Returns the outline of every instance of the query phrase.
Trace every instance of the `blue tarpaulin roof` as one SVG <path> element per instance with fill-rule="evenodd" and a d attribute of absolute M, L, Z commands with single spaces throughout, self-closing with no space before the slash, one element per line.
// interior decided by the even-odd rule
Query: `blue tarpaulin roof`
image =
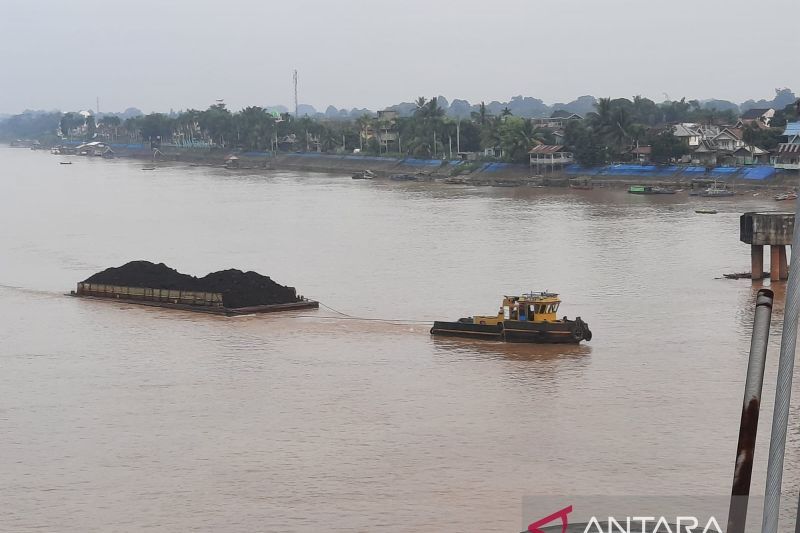
<path fill-rule="evenodd" d="M 800 135 L 800 122 L 787 122 L 783 135 L 792 136 L 796 135 Z"/>

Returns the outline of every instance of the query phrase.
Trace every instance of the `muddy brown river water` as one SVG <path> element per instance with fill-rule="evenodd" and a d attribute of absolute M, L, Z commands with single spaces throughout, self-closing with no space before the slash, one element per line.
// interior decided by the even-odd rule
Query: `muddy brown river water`
<path fill-rule="evenodd" d="M 730 487 L 756 287 L 748 280 L 719 280 L 723 273 L 749 270 L 749 249 L 738 241 L 738 215 L 745 210 L 785 208 L 766 195 L 718 199 L 628 195 L 623 191 L 491 188 L 351 180 L 349 176 L 277 172 L 262 175 L 174 164 L 143 173 L 140 161 L 73 158 L 73 165 L 60 165 L 57 155 L 0 147 L 0 531 L 521 531 L 523 496 L 534 494 L 727 494 Z M 395 320 L 433 321 L 496 311 L 503 294 L 546 289 L 562 294 L 561 314 L 583 317 L 595 336 L 580 346 L 510 345 L 429 337 L 427 324 L 348 320 L 328 309 L 283 315 L 228 318 L 69 298 L 63 294 L 94 272 L 135 259 L 162 261 L 183 272 L 199 274 L 231 267 L 260 271 L 347 315 Z M 763 493 L 783 295 L 778 283 L 753 490 Z M 797 409 L 793 407 L 784 481 L 793 515 L 800 475 Z M 698 207 L 714 207 L 716 215 L 695 214 Z"/>

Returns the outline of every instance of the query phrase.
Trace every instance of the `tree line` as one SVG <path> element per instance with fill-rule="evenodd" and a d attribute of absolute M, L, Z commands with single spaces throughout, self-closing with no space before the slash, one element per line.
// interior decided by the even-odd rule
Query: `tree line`
<path fill-rule="evenodd" d="M 538 126 L 536 120 L 514 116 L 508 107 L 492 114 L 482 102 L 469 118 L 459 119 L 448 117 L 436 98 L 419 97 L 414 103 L 414 111 L 408 116 L 384 116 L 366 113 L 355 119 L 335 120 L 280 114 L 254 105 L 233 113 L 223 104 L 215 104 L 204 110 L 191 109 L 174 114 L 154 113 L 122 119 L 114 114 L 101 115 L 95 123 L 95 116 L 77 113 L 32 113 L 16 115 L 0 123 L 0 136 L 7 138 L 25 138 L 86 140 L 99 138 L 114 142 L 192 145 L 230 150 L 255 151 L 283 150 L 333 152 L 351 152 L 356 149 L 367 154 L 436 158 L 450 157 L 458 151 L 485 154 L 490 158 L 519 163 L 527 162 L 529 149 L 538 144 L 556 144 L 553 130 Z M 686 153 L 689 149 L 671 133 L 670 123 L 689 122 L 710 125 L 732 125 L 738 120 L 737 111 L 709 109 L 696 100 L 669 101 L 658 104 L 647 98 L 637 96 L 630 98 L 601 98 L 583 119 L 567 121 L 562 141 L 582 165 L 593 166 L 626 159 L 633 147 L 650 145 L 655 161 L 668 161 Z M 786 121 L 798 119 L 793 105 L 777 111 L 771 128 L 747 128 L 744 141 L 768 149 L 776 146 Z"/>

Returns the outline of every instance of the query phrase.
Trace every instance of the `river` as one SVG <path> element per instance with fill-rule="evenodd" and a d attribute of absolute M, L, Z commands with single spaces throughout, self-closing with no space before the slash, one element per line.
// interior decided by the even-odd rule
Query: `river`
<path fill-rule="evenodd" d="M 0 148 L 0 429 L 0 529 L 7 531 L 521 531 L 523 496 L 539 494 L 726 494 L 730 489 L 756 284 L 720 279 L 723 273 L 749 270 L 749 249 L 738 241 L 738 216 L 745 210 L 781 208 L 766 194 L 725 199 L 627 195 L 623 189 L 584 191 L 532 188 L 499 188 L 351 180 L 349 176 L 272 171 L 264 174 L 170 164 L 142 172 L 143 161 L 66 158 L 28 150 Z M 278 315 L 229 318 L 72 298 L 63 295 L 95 271 L 136 259 L 150 259 L 196 275 L 231 267 L 265 273 L 332 308 Z M 576 346 L 510 345 L 429 337 L 427 321 L 496 312 L 503 294 L 546 289 L 562 294 L 560 315 L 581 316 L 593 330 L 593 341 Z M 753 491 L 763 493 L 782 305 L 781 282 L 773 322 Z M 793 408 L 784 484 L 793 513 L 800 476 L 800 442 Z M 354 316 L 386 319 L 393 322 L 348 320 L 330 309 Z M 719 209 L 716 215 L 695 214 L 699 206 Z"/>

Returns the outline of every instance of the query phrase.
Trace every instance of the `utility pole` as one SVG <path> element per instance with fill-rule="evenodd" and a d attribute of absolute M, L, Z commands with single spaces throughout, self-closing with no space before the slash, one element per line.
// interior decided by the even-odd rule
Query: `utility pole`
<path fill-rule="evenodd" d="M 96 113 L 99 117 L 100 111 L 100 99 L 98 95 L 96 98 Z"/>
<path fill-rule="evenodd" d="M 294 99 L 295 111 L 295 118 L 299 118 L 298 111 L 299 107 L 298 102 L 298 73 L 296 69 L 293 72 Z"/>
<path fill-rule="evenodd" d="M 457 136 L 457 153 L 461 153 L 460 144 L 460 118 L 458 118 L 457 123 L 457 132 L 456 130 Z"/>
<path fill-rule="evenodd" d="M 448 137 L 449 143 L 449 151 L 451 161 L 453 159 L 452 146 L 452 136 L 450 136 Z"/>
<path fill-rule="evenodd" d="M 437 150 L 436 143 L 436 133 L 434 129 L 433 136 L 433 147 L 434 157 L 436 157 Z"/>

